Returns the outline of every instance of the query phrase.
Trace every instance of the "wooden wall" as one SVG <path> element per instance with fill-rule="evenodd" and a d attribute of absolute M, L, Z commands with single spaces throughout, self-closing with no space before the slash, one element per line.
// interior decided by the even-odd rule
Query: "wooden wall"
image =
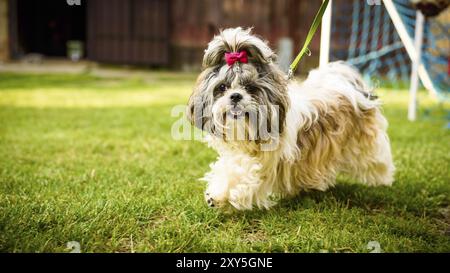
<path fill-rule="evenodd" d="M 295 47 L 294 55 L 301 47 L 315 15 L 322 1 L 300 0 L 192 0 L 188 1 L 182 0 L 171 0 L 170 18 L 171 24 L 171 65 L 180 68 L 199 68 L 203 51 L 209 41 L 220 29 L 239 26 L 248 27 L 254 27 L 254 32 L 269 41 L 272 47 L 276 48 L 278 40 L 284 36 L 293 39 Z M 300 66 L 314 66 L 318 64 L 320 41 L 318 32 L 311 46 L 312 57 L 306 58 Z"/>
<path fill-rule="evenodd" d="M 98 62 L 125 64 L 138 64 L 152 66 L 192 69 L 200 68 L 203 52 L 211 38 L 222 29 L 229 27 L 253 27 L 255 33 L 268 40 L 271 46 L 276 49 L 279 38 L 287 37 L 292 39 L 295 45 L 293 54 L 297 53 L 301 47 L 314 17 L 320 5 L 321 0 L 86 0 L 82 2 L 86 11 L 86 36 L 87 58 Z M 27 36 L 33 35 L 33 31 L 25 31 L 15 28 L 10 28 L 11 48 L 12 56 L 19 56 L 18 49 L 21 45 L 16 36 Z M 300 68 L 318 65 L 320 35 L 318 32 L 310 48 L 314 55 L 303 60 Z M 10 25 L 17 26 L 17 0 L 9 0 L 11 5 L 9 21 Z M 4 19 L 3 13 L 6 9 L 2 8 L 8 0 L 0 0 L 0 20 Z M 63 9 L 72 9 L 76 8 L 64 5 Z M 0 22 L 0 28 L 4 28 L 5 24 Z"/>
<path fill-rule="evenodd" d="M 169 2 L 165 0 L 131 0 L 127 1 L 119 0 L 89 0 L 87 12 L 87 29 L 88 36 L 87 40 L 88 58 L 96 61 L 103 62 L 123 64 L 154 65 L 165 66 L 169 66 Z"/>

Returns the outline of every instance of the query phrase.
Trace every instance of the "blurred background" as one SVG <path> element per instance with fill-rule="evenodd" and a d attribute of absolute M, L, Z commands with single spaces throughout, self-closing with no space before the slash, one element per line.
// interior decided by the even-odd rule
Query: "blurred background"
<path fill-rule="evenodd" d="M 61 61 L 69 59 L 75 62 L 83 61 L 82 65 L 95 64 L 106 64 L 188 71 L 199 71 L 203 52 L 212 37 L 224 28 L 241 26 L 254 28 L 254 33 L 267 39 L 270 45 L 279 55 L 279 64 L 285 72 L 302 45 L 315 15 L 322 1 L 294 0 L 122 0 L 50 0 L 46 1 L 24 0 L 0 0 L 0 62 L 12 62 L 41 63 L 45 61 Z M 335 0 L 330 3 L 331 16 L 327 24 L 331 27 L 326 40 L 330 52 L 320 52 L 321 40 L 320 27 L 309 48 L 312 53 L 300 63 L 299 72 L 304 73 L 318 66 L 320 54 L 325 55 L 329 61 L 345 60 L 359 69 L 368 81 L 399 88 L 406 88 L 409 83 L 412 53 L 399 31 L 399 25 L 394 22 L 392 13 L 382 1 L 368 0 Z M 448 74 L 450 70 L 449 57 L 450 48 L 449 37 L 450 15 L 447 0 L 395 0 L 390 2 L 400 19 L 400 27 L 405 28 L 407 37 L 412 47 L 416 23 L 416 12 L 419 8 L 426 16 L 423 35 L 422 63 L 426 66 L 427 75 L 421 75 L 421 81 L 431 82 L 426 89 L 434 89 L 434 95 L 448 94 L 450 84 Z"/>
<path fill-rule="evenodd" d="M 254 31 L 269 41 L 272 47 L 277 48 L 282 38 L 287 38 L 295 45 L 295 51 L 300 48 L 321 1 L 283 0 L 274 1 L 268 0 L 94 0 L 85 1 L 59 0 L 38 1 L 30 0 L 0 0 L 0 61 L 19 60 L 25 58 L 77 58 L 103 63 L 133 65 L 189 70 L 198 69 L 205 48 L 209 40 L 223 28 L 239 26 L 254 27 Z M 304 66 L 314 66 L 318 64 L 319 38 L 318 34 L 310 47 L 314 57 L 308 59 Z M 289 54 L 293 54 L 294 46 L 290 45 Z M 70 50 L 79 52 L 72 54 Z"/>

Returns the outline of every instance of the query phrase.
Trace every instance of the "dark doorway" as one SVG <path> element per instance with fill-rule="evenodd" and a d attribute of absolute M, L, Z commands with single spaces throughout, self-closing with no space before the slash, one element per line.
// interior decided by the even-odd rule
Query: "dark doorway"
<path fill-rule="evenodd" d="M 37 53 L 49 56 L 67 56 L 67 41 L 73 40 L 86 41 L 86 0 L 81 0 L 81 5 L 69 5 L 68 2 L 73 4 L 73 1 L 59 0 L 47 0 L 43 1 L 29 0 L 17 0 L 17 29 L 18 33 L 17 40 L 17 55 L 21 55 L 31 53 Z"/>

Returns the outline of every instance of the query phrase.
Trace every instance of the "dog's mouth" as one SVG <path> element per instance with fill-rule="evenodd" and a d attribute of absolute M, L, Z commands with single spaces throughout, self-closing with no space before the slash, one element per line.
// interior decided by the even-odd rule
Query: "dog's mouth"
<path fill-rule="evenodd" d="M 239 105 L 234 105 L 230 107 L 227 112 L 228 116 L 234 119 L 239 119 L 245 116 L 245 112 L 243 107 Z"/>

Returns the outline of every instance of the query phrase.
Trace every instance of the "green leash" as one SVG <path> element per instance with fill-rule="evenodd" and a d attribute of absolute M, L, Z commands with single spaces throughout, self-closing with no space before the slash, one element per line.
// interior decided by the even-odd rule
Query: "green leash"
<path fill-rule="evenodd" d="M 329 1 L 330 0 L 324 0 L 321 5 L 319 10 L 315 17 L 307 36 L 303 47 L 300 52 L 292 63 L 289 68 L 288 75 L 288 79 L 291 79 L 300 61 L 307 52 L 310 52 L 308 48 L 318 28 L 321 23 L 323 15 L 328 5 Z"/>

